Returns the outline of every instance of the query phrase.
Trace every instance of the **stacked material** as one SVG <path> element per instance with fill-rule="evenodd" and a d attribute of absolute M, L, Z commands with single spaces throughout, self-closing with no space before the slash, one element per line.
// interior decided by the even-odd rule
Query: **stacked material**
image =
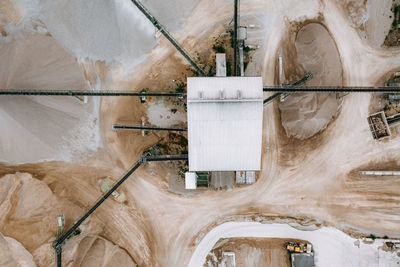
<path fill-rule="evenodd" d="M 306 83 L 308 85 L 342 85 L 342 69 L 339 55 L 333 40 L 323 26 L 315 23 L 311 23 L 302 28 L 298 33 L 295 45 L 298 57 L 297 59 L 304 69 L 313 73 L 313 79 Z M 329 123 L 338 112 L 340 102 L 337 98 L 336 94 L 322 94 L 308 93 L 306 94 L 293 94 L 286 98 L 284 102 L 279 103 L 281 114 L 282 123 L 288 137 L 294 137 L 298 139 L 306 139 L 311 137 L 326 128 Z"/>
<path fill-rule="evenodd" d="M 50 160 L 71 160 L 75 157 L 95 151 L 98 146 L 99 138 L 97 120 L 98 114 L 98 100 L 92 97 L 89 104 L 85 104 L 81 101 L 72 97 L 59 97 L 1 96 L 0 101 L 0 124 L 6 127 L 0 127 L 0 161 L 11 163 L 20 163 Z M 76 59 L 58 44 L 54 39 L 48 36 L 22 29 L 14 31 L 10 31 L 8 36 L 0 41 L 0 56 L 6 64 L 0 64 L 0 88 L 10 88 L 73 89 L 88 89 L 88 84 Z"/>

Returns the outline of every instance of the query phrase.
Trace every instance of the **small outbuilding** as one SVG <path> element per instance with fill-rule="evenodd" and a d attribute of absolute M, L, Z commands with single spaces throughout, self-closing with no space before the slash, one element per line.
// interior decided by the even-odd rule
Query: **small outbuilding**
<path fill-rule="evenodd" d="M 315 267 L 314 261 L 314 257 L 313 253 L 307 254 L 309 253 L 292 253 L 291 256 L 292 267 Z"/>
<path fill-rule="evenodd" d="M 197 187 L 197 180 L 196 173 L 192 172 L 186 172 L 185 175 L 185 189 L 191 190 L 195 190 Z"/>

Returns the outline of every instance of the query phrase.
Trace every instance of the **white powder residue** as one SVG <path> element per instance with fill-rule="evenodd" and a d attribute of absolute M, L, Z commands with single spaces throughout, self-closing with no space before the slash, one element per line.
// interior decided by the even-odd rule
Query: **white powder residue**
<path fill-rule="evenodd" d="M 176 111 L 174 114 L 171 110 L 172 108 L 166 106 L 164 102 L 160 101 L 155 104 L 151 104 L 147 110 L 147 114 L 149 121 L 150 124 L 153 125 L 160 127 L 171 127 L 176 125 L 180 123 L 181 122 L 185 122 L 186 120 L 186 114 L 179 111 Z"/>

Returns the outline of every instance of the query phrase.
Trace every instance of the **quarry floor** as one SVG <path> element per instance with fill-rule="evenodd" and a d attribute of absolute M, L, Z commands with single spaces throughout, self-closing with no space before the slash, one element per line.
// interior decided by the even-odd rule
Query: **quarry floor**
<path fill-rule="evenodd" d="M 83 226 L 81 236 L 70 239 L 64 247 L 64 263 L 68 266 L 80 266 L 133 265 L 133 261 L 140 266 L 202 266 L 205 256 L 215 243 L 215 239 L 205 239 L 208 233 L 220 225 L 225 232 L 218 237 L 234 237 L 226 223 L 243 222 L 268 224 L 285 238 L 297 238 L 321 240 L 327 245 L 321 249 L 335 249 L 343 238 L 354 251 L 348 257 L 353 261 L 341 261 L 342 266 L 379 266 L 374 260 L 368 265 L 363 264 L 366 255 L 375 251 L 366 249 L 361 253 L 351 245 L 355 238 L 372 234 L 382 237 L 400 238 L 400 181 L 398 177 L 371 178 L 354 175 L 353 170 L 380 168 L 396 171 L 400 166 L 400 139 L 395 135 L 389 139 L 379 142 L 373 140 L 366 120 L 371 98 L 371 94 L 350 94 L 343 99 L 339 112 L 320 133 L 302 141 L 287 137 L 281 121 L 281 113 L 276 102 L 264 108 L 262 166 L 257 183 L 227 192 L 209 191 L 189 197 L 168 192 L 168 180 L 175 172 L 168 163 L 149 163 L 139 168 L 118 190 L 126 195 L 127 201 L 122 204 L 112 199 L 107 200 L 89 219 Z M 2 235 L 17 240 L 29 252 L 23 257 L 39 266 L 49 266 L 55 262 L 51 245 L 56 232 L 56 215 L 66 214 L 66 227 L 70 226 L 101 195 L 100 180 L 107 177 L 115 181 L 136 161 L 145 149 L 156 143 L 164 135 L 151 133 L 147 136 L 128 131 L 112 132 L 109 127 L 115 122 L 140 123 L 142 117 L 149 119 L 148 107 L 158 102 L 154 99 L 143 105 L 138 99 L 115 97 L 89 101 L 90 107 L 98 105 L 95 118 L 88 116 L 97 125 L 76 135 L 85 135 L 97 131 L 86 158 L 80 148 L 78 157 L 72 152 L 72 159 L 51 158 L 51 153 L 36 156 L 35 151 L 21 148 L 19 153 L 31 153 L 21 162 L 16 162 L 18 155 L 0 168 L 0 208 L 0 229 Z M 242 21 L 259 25 L 249 35 L 249 41 L 261 46 L 253 54 L 246 73 L 249 76 L 261 75 L 265 85 L 277 84 L 277 60 L 283 40 L 290 36 L 290 30 L 308 21 L 324 24 L 336 45 L 342 67 L 342 85 L 372 85 L 389 72 L 400 68 L 400 50 L 376 48 L 360 37 L 359 29 L 353 27 L 346 13 L 336 1 L 290 0 L 270 1 L 253 0 L 241 2 Z M 90 55 L 86 58 L 79 54 L 79 62 L 61 68 L 62 72 L 70 73 L 77 86 L 101 89 L 108 88 L 148 88 L 166 91 L 175 88 L 177 80 L 182 82 L 191 72 L 188 66 L 163 37 L 138 65 L 125 69 L 120 65 L 107 62 L 112 53 L 103 59 Z M 224 31 L 232 16 L 232 3 L 219 0 L 201 0 L 193 4 L 181 25 L 173 30 L 174 36 L 193 54 L 199 53 L 200 58 L 207 58 L 215 36 Z M 3 143 L 21 134 L 24 146 L 30 145 L 24 132 L 8 132 L 2 128 Z M 289 223 L 322 229 L 314 231 L 291 232 Z M 294 66 L 286 72 L 287 79 L 298 77 L 300 71 Z M 332 258 L 321 256 L 317 266 L 340 266 L 326 262 Z M 252 227 L 244 223 L 236 237 L 246 237 L 245 232 Z M 0 13 L 9 10 L 9 21 L 18 20 L 19 16 L 3 6 Z M 46 73 L 32 73 L 36 80 L 42 74 L 42 83 L 49 82 Z M 49 123 L 42 137 L 53 133 Z M 2 82 L 10 78 L 1 67 Z M 253 228 L 252 237 L 264 230 Z M 51 62 L 44 62 L 42 68 L 51 68 Z M 79 142 L 75 146 L 85 146 L 86 138 Z M 54 134 L 61 134 L 63 129 L 58 127 Z M 78 53 L 70 47 L 68 55 Z M 23 85 L 30 86 L 29 75 Z M 23 57 L 13 59 L 23 64 Z M 65 138 L 75 139 L 73 132 Z M 27 110 L 26 114 L 33 114 L 35 109 Z M 82 73 L 76 74 L 76 68 L 80 68 Z M 321 78 L 321 84 L 329 83 Z M 10 81 L 3 86 L 14 85 Z M 272 239 L 280 236 L 265 236 Z M 51 82 L 58 81 L 51 76 Z M 202 251 L 196 252 L 198 245 Z"/>

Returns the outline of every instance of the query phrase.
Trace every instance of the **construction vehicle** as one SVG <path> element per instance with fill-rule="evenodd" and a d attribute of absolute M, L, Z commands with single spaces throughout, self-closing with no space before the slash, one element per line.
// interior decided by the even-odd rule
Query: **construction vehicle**
<path fill-rule="evenodd" d="M 291 253 L 305 253 L 310 254 L 312 250 L 312 246 L 311 244 L 307 244 L 299 242 L 287 242 L 289 243 L 285 243 L 285 248 Z"/>

